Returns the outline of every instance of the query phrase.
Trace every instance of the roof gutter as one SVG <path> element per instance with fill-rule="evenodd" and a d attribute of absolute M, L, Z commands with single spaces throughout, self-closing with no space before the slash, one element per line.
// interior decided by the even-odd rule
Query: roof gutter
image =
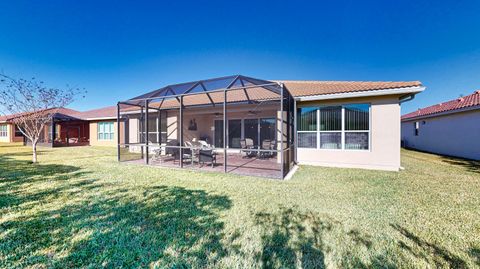
<path fill-rule="evenodd" d="M 401 96 L 399 99 L 399 103 L 402 104 L 402 103 L 410 101 L 414 99 L 415 98 L 415 94 L 406 94 L 408 95 Z"/>
<path fill-rule="evenodd" d="M 425 86 L 418 86 L 414 87 L 409 87 L 386 89 L 357 92 L 338 93 L 332 94 L 317 95 L 309 96 L 304 96 L 294 97 L 298 101 L 310 101 L 325 100 L 347 98 L 351 98 L 366 97 L 386 95 L 404 94 L 413 95 L 421 92 L 425 90 Z"/>

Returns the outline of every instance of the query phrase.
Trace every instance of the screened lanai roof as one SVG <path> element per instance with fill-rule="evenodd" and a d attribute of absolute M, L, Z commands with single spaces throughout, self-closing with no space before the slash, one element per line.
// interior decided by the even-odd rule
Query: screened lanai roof
<path fill-rule="evenodd" d="M 240 75 L 234 75 L 223 77 L 177 84 L 169 85 L 142 95 L 133 98 L 121 103 L 144 106 L 146 100 L 150 101 L 149 107 L 164 108 L 171 108 L 179 106 L 180 96 L 183 96 L 183 105 L 201 105 L 222 103 L 224 98 L 223 92 L 228 89 L 227 102 L 256 102 L 266 100 L 280 99 L 282 90 L 279 83 L 265 80 L 258 79 Z"/>

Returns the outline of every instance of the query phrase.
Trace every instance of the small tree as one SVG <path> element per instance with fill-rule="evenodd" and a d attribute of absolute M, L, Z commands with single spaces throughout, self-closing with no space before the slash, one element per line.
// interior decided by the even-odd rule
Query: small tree
<path fill-rule="evenodd" d="M 1 85 L 0 92 L 0 105 L 3 109 L 3 113 L 12 115 L 10 120 L 32 144 L 32 162 L 37 163 L 37 153 L 36 148 L 45 126 L 52 122 L 54 116 L 59 109 L 68 105 L 73 102 L 75 97 L 82 92 L 80 89 L 67 86 L 65 89 L 51 88 L 44 85 L 44 83 L 33 78 L 29 80 L 25 79 L 15 79 L 0 73 L 0 81 Z"/>

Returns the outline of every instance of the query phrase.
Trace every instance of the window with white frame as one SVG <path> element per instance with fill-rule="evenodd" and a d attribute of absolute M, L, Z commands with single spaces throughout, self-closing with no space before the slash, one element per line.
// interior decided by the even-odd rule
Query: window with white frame
<path fill-rule="evenodd" d="M 98 140 L 113 140 L 114 138 L 114 122 L 98 122 L 97 125 L 97 136 Z"/>
<path fill-rule="evenodd" d="M 162 111 L 158 113 L 150 113 L 148 120 L 148 140 L 150 144 L 157 144 L 155 143 L 161 144 L 167 142 L 167 111 Z M 143 127 L 144 123 L 144 119 L 142 117 L 138 122 L 139 135 L 141 142 L 145 142 L 145 131 Z"/>
<path fill-rule="evenodd" d="M 370 142 L 370 104 L 348 104 L 348 105 L 308 107 L 299 108 L 297 112 L 297 143 L 299 148 L 331 149 L 344 150 L 368 150 Z"/>
<path fill-rule="evenodd" d="M 0 127 L 0 137 L 7 137 L 8 135 L 8 129 L 7 124 L 1 124 Z"/>

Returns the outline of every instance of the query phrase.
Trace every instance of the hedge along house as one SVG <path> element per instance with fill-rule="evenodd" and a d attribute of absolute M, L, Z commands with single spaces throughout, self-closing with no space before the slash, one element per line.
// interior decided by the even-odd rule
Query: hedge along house
<path fill-rule="evenodd" d="M 117 131 L 118 157 L 119 161 L 142 163 L 170 167 L 178 167 L 214 171 L 219 171 L 278 178 L 284 178 L 296 163 L 303 164 L 388 170 L 398 171 L 400 167 L 400 104 L 425 89 L 420 82 L 352 82 L 330 81 L 270 81 L 241 76 L 225 77 L 173 85 L 118 103 L 117 123 L 120 127 Z"/>

